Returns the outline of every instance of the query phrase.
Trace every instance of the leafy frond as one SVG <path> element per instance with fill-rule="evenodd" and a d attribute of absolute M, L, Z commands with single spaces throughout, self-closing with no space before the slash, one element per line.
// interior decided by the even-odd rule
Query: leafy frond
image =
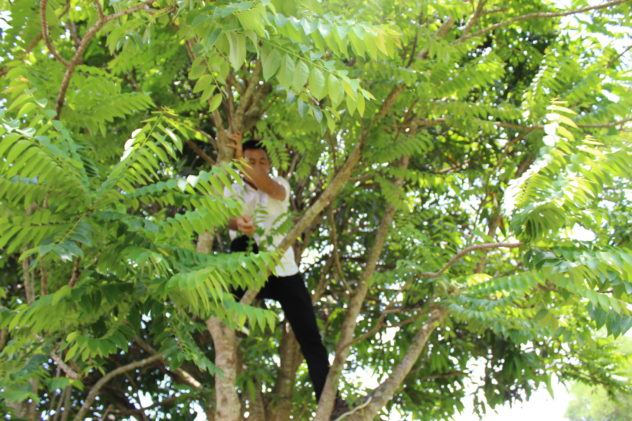
<path fill-rule="evenodd" d="M 572 220 L 568 215 L 573 215 L 576 220 L 585 217 L 582 213 L 590 204 L 595 203 L 605 186 L 612 184 L 616 178 L 629 179 L 632 175 L 629 165 L 630 153 L 626 148 L 621 149 L 615 145 L 605 145 L 589 137 L 577 143 L 571 131 L 575 125 L 569 118 L 554 111 L 569 112 L 554 105 L 553 110 L 549 115 L 550 121 L 545 128 L 544 145 L 540 152 L 540 156 L 522 176 L 512 181 L 505 192 L 504 209 L 505 214 L 513 217 L 511 227 L 521 239 L 537 239 L 568 224 Z M 517 207 L 520 211 L 514 212 Z"/>

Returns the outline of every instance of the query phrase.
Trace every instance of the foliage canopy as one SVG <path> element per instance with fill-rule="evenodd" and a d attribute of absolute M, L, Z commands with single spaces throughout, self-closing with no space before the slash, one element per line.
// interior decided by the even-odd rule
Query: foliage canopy
<path fill-rule="evenodd" d="M 564 380 L 582 379 L 615 390 L 627 387 L 613 372 L 626 359 L 616 353 L 611 341 L 632 327 L 631 179 L 629 51 L 620 46 L 630 28 L 632 1 L 617 0 L 599 4 L 574 0 L 562 11 L 549 1 L 363 1 L 43 0 L 36 2 L 2 0 L 0 127 L 0 411 L 26 419 L 115 418 L 188 419 L 201 407 L 211 420 L 328 419 L 337 388 L 352 404 L 359 395 L 371 393 L 371 401 L 348 418 L 363 421 L 391 413 L 418 420 L 447 419 L 461 409 L 466 379 L 478 385 L 476 411 L 525 397 L 555 374 Z M 260 288 L 279 253 L 226 254 L 225 223 L 241 212 L 239 204 L 223 197 L 223 189 L 241 180 L 226 137 L 237 130 L 265 142 L 278 173 L 291 179 L 294 222 L 283 245 L 295 247 L 313 294 L 326 343 L 334 358 L 328 387 L 316 406 L 295 340 L 273 311 L 233 299 L 231 288 Z M 474 378 L 467 363 L 483 362 L 483 378 Z M 373 376 L 375 384 L 356 384 L 359 374 Z M 239 358 L 222 358 L 239 349 Z"/>

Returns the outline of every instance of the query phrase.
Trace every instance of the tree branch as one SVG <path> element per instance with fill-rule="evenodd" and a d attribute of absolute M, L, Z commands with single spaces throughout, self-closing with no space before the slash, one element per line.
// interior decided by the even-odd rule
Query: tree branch
<path fill-rule="evenodd" d="M 221 321 L 216 317 L 212 317 L 206 321 L 206 325 L 212 337 L 215 351 L 215 365 L 222 371 L 215 374 L 215 391 L 216 396 L 215 419 L 225 421 L 239 421 L 241 416 L 241 403 L 238 396 L 236 387 L 237 371 L 237 344 L 235 331 Z"/>
<path fill-rule="evenodd" d="M 422 352 L 435 328 L 440 325 L 448 313 L 448 308 L 436 307 L 431 312 L 430 316 L 416 334 L 406 352 L 404 356 L 388 377 L 373 393 L 369 404 L 356 413 L 350 414 L 347 421 L 361 421 L 373 419 L 386 403 L 391 400 L 394 394 L 410 371 Z"/>
<path fill-rule="evenodd" d="M 144 359 L 121 366 L 111 371 L 101 378 L 95 384 L 90 390 L 83 404 L 73 420 L 76 421 L 80 421 L 84 419 L 87 412 L 102 387 L 111 379 L 116 376 L 135 369 L 149 364 L 162 358 L 161 354 L 156 354 Z"/>
<path fill-rule="evenodd" d="M 79 267 L 80 258 L 78 257 L 73 261 L 73 265 L 70 279 L 69 280 L 68 284 L 71 288 L 75 286 L 74 285 L 80 274 Z"/>
<path fill-rule="evenodd" d="M 236 110 L 235 115 L 235 123 L 238 127 L 242 127 L 244 123 L 244 117 L 246 110 L 250 108 L 250 103 L 255 91 L 256 86 L 258 86 L 259 78 L 262 71 L 262 67 L 261 60 L 257 60 L 255 67 L 251 76 L 248 82 L 245 90 L 239 99 L 239 103 Z"/>
<path fill-rule="evenodd" d="M 621 120 L 609 123 L 599 124 L 588 124 L 576 125 L 580 128 L 606 128 L 619 126 L 631 121 L 632 121 L 632 117 L 628 118 L 626 118 Z"/>
<path fill-rule="evenodd" d="M 81 379 L 81 376 L 74 370 L 68 365 L 64 362 L 62 358 L 54 351 L 51 353 L 51 357 L 53 360 L 57 365 L 68 377 L 72 379 L 79 380 Z"/>
<path fill-rule="evenodd" d="M 593 10 L 597 10 L 606 8 L 631 1 L 629 0 L 614 0 L 600 5 L 588 6 L 582 8 L 571 10 L 556 12 L 537 12 L 515 17 L 493 25 L 487 28 L 482 29 L 464 37 L 459 38 L 455 43 L 464 41 L 487 33 L 512 24 L 519 21 L 531 19 L 546 18 L 561 17 L 585 12 Z"/>
<path fill-rule="evenodd" d="M 469 33 L 472 28 L 479 20 L 483 12 L 484 7 L 487 0 L 479 0 L 476 8 L 474 12 L 468 20 L 464 28 L 460 39 L 464 37 Z"/>
<path fill-rule="evenodd" d="M 90 41 L 103 26 L 105 24 L 122 16 L 130 14 L 150 6 L 156 0 L 149 0 L 125 10 L 114 13 L 110 15 L 104 16 L 101 11 L 99 18 L 95 24 L 91 27 L 88 30 L 82 39 L 77 50 L 70 61 L 67 64 L 67 68 L 62 81 L 59 92 L 56 99 L 56 118 L 59 118 L 63 107 L 67 90 L 72 76 L 77 65 L 82 61 L 84 53 Z"/>
<path fill-rule="evenodd" d="M 376 324 L 372 329 L 361 335 L 355 338 L 349 343 L 344 346 L 351 346 L 368 338 L 372 336 L 376 333 L 384 328 L 389 328 L 400 327 L 413 322 L 419 319 L 424 313 L 417 314 L 409 318 L 399 322 L 387 326 L 384 322 L 385 318 L 389 313 L 385 311 L 380 314 L 380 315 Z"/>
<path fill-rule="evenodd" d="M 630 45 L 619 54 L 611 60 L 610 61 L 607 65 L 606 68 L 609 68 L 613 67 L 616 62 L 624 55 L 629 51 L 632 49 L 632 45 Z"/>
<path fill-rule="evenodd" d="M 56 60 L 63 64 L 66 67 L 68 67 L 69 63 L 68 61 L 59 55 L 52 44 L 49 36 L 48 25 L 46 14 L 48 0 L 41 0 L 40 7 L 41 30 L 43 38 L 47 47 Z"/>
<path fill-rule="evenodd" d="M 314 421 L 327 421 L 333 408 L 337 386 L 344 364 L 350 352 L 349 345 L 353 338 L 358 316 L 369 288 L 368 281 L 373 275 L 390 231 L 396 211 L 395 207 L 389 203 L 378 228 L 373 245 L 367 257 L 367 263 L 359 281 L 358 286 L 349 303 L 346 315 L 341 328 L 340 337 L 336 349 L 336 354 L 328 375 L 319 403 Z M 409 156 L 404 156 L 399 163 L 399 168 L 406 169 L 409 163 Z M 394 183 L 401 187 L 404 179 L 400 178 Z"/>
<path fill-rule="evenodd" d="M 104 13 L 99 0 L 93 0 L 93 4 L 94 4 L 98 14 L 100 20 L 105 18 Z"/>
<path fill-rule="evenodd" d="M 177 368 L 172 370 L 186 383 L 190 386 L 196 389 L 200 389 L 204 386 L 189 373 L 185 370 L 181 368 Z M 159 355 L 162 362 L 166 364 L 166 361 L 163 354 L 154 349 L 152 346 L 141 338 L 137 336 L 134 340 L 143 350 L 152 355 Z"/>
<path fill-rule="evenodd" d="M 467 254 L 473 251 L 500 248 L 515 248 L 522 247 L 524 244 L 520 242 L 516 243 L 489 243 L 470 246 L 457 253 L 456 255 L 437 272 L 424 272 L 417 274 L 417 277 L 425 277 L 432 278 L 437 277 L 444 273 L 448 268 L 454 264 L 460 259 Z"/>
<path fill-rule="evenodd" d="M 435 34 L 434 37 L 437 38 L 444 37 L 449 31 L 456 22 L 455 18 L 449 17 L 442 25 Z M 428 48 L 424 47 L 419 53 L 417 58 L 421 60 L 425 60 L 428 56 Z"/>
<path fill-rule="evenodd" d="M 215 165 L 215 161 L 209 156 L 196 144 L 192 141 L 187 139 L 188 140 L 185 140 L 186 145 L 192 150 L 203 160 L 211 165 Z"/>

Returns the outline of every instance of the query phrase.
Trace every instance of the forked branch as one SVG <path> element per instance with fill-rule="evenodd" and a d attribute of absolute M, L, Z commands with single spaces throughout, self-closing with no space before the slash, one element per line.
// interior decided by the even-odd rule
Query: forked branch
<path fill-rule="evenodd" d="M 154 0 L 148 0 L 128 9 L 104 16 L 99 4 L 99 18 L 95 24 L 89 28 L 81 40 L 78 48 L 70 61 L 65 64 L 67 68 L 62 81 L 59 92 L 56 99 L 56 109 L 57 119 L 60 115 L 65 101 L 65 98 L 69 84 L 76 67 L 83 59 L 83 55 L 88 46 L 90 41 L 105 24 L 120 17 L 127 15 L 148 7 L 156 1 Z M 53 53 L 52 45 L 49 40 L 47 45 Z M 42 13 L 45 15 L 45 6 Z M 47 35 L 43 37 L 47 40 Z M 42 23 L 44 28 L 44 19 Z M 46 2 L 43 0 L 42 3 Z"/>
<path fill-rule="evenodd" d="M 144 359 L 121 366 L 111 371 L 101 378 L 95 384 L 90 390 L 83 404 L 73 420 L 75 421 L 79 421 L 84 419 L 93 401 L 94 401 L 102 387 L 113 378 L 119 375 L 127 372 L 147 365 L 164 357 L 160 354 L 156 354 Z"/>

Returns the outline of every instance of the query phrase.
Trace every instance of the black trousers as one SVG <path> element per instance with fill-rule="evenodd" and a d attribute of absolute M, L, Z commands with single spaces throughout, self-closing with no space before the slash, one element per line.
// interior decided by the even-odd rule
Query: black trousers
<path fill-rule="evenodd" d="M 310 295 L 306 287 L 302 274 L 300 272 L 292 276 L 282 277 L 271 275 L 257 296 L 258 298 L 271 299 L 279 302 L 300 346 L 303 355 L 307 363 L 309 373 L 314 389 L 317 401 L 319 400 L 329 369 L 328 356 L 317 327 L 315 315 Z M 257 244 L 250 237 L 241 236 L 234 239 L 231 244 L 231 251 L 247 251 L 258 252 Z M 239 290 L 234 293 L 239 299 L 246 292 Z"/>

